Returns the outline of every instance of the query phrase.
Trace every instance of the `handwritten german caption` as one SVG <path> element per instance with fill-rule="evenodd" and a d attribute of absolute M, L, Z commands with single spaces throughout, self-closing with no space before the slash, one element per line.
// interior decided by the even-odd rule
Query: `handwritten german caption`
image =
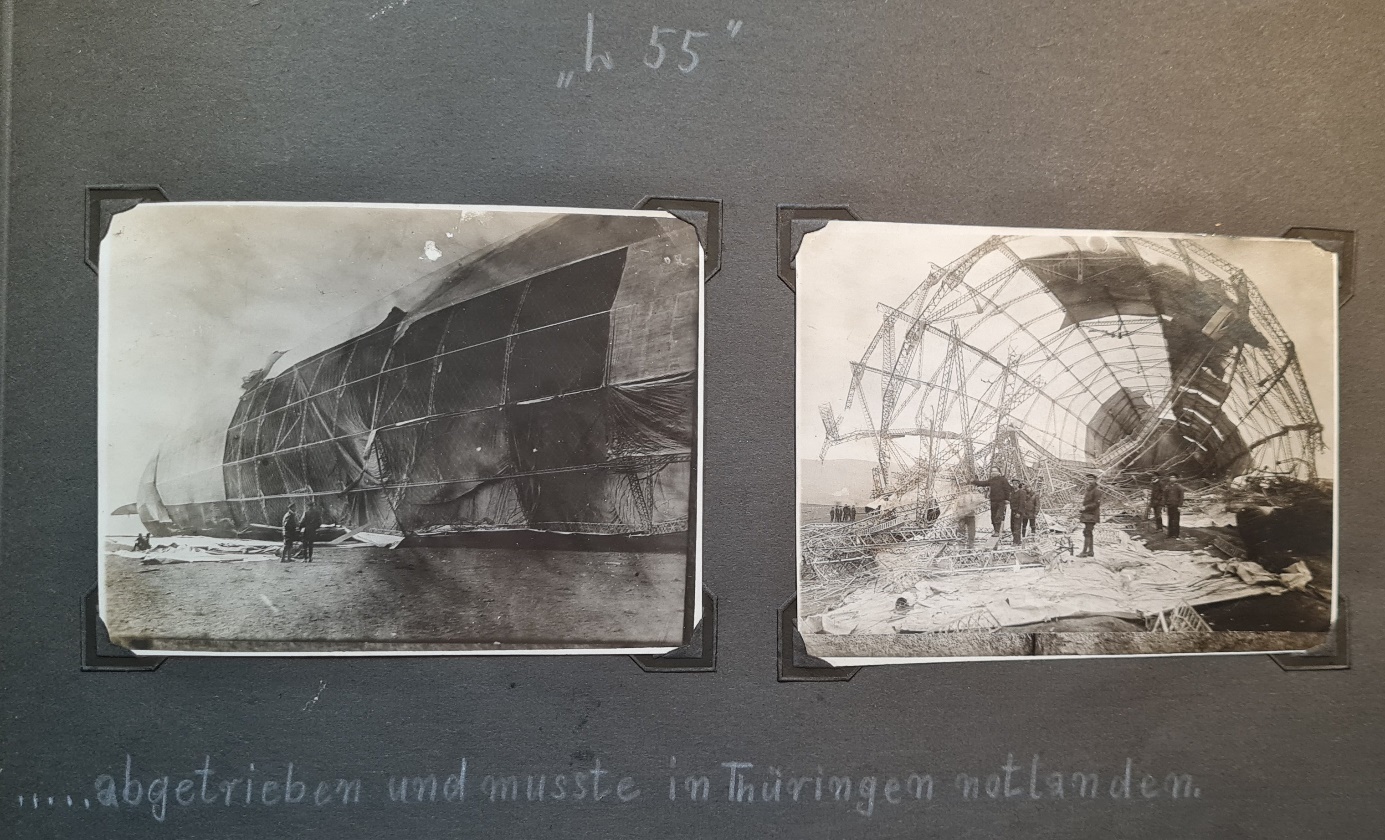
<path fill-rule="evenodd" d="M 342 776 L 307 770 L 295 762 L 258 762 L 228 766 L 207 755 L 185 768 L 156 769 L 141 766 L 132 754 L 76 791 L 10 793 L 17 808 L 37 810 L 139 810 L 160 823 L 188 809 L 340 809 L 375 801 L 403 809 L 442 807 L 509 808 L 633 808 L 678 805 L 732 808 L 814 808 L 846 810 L 868 820 L 889 809 L 914 808 L 943 803 L 978 805 L 1050 800 L 1120 803 L 1162 800 L 1187 804 L 1203 797 L 1198 779 L 1183 770 L 1151 767 L 1128 757 L 1105 766 L 1059 767 L 1040 756 L 1008 754 L 991 765 L 958 771 L 900 768 L 890 772 L 870 772 L 739 759 L 696 763 L 669 757 L 657 771 L 614 767 L 593 755 L 562 771 L 485 767 L 463 756 L 446 766 Z"/>

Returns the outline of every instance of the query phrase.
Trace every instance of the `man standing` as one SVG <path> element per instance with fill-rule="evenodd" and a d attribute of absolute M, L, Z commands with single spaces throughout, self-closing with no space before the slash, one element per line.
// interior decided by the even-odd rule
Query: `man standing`
<path fill-rule="evenodd" d="M 1031 536 L 1036 534 L 1037 520 L 1040 504 L 1040 492 L 1041 482 L 1036 482 L 1035 484 L 1026 488 L 1027 493 L 1026 512 L 1025 522 L 1028 532 Z"/>
<path fill-rule="evenodd" d="M 992 468 L 990 479 L 984 480 L 975 480 L 969 483 L 975 486 L 988 488 L 989 496 L 991 520 L 994 536 L 999 537 L 1005 519 L 1006 509 L 1010 491 L 1010 484 L 999 468 Z"/>
<path fill-rule="evenodd" d="M 1154 527 L 1161 531 L 1164 527 L 1162 513 L 1165 502 L 1165 480 L 1162 472 L 1156 472 L 1150 491 L 1150 505 L 1153 510 Z"/>
<path fill-rule="evenodd" d="M 311 563 L 313 559 L 314 545 L 321 522 L 321 517 L 315 505 L 310 504 L 300 523 L 302 545 L 307 562 Z"/>
<path fill-rule="evenodd" d="M 1087 474 L 1088 483 L 1084 491 L 1080 516 L 1080 520 L 1083 524 L 1084 547 L 1078 557 L 1094 557 L 1094 525 L 1099 522 L 1100 506 L 1101 499 L 1097 476 L 1093 474 Z"/>
<path fill-rule="evenodd" d="M 292 555 L 298 532 L 298 520 L 293 502 L 290 504 L 281 521 L 283 544 L 281 562 L 292 562 Z"/>
<path fill-rule="evenodd" d="M 1170 476 L 1165 483 L 1163 491 L 1163 502 L 1168 514 L 1168 536 L 1172 538 L 1180 537 L 1181 506 L 1184 501 L 1184 489 L 1175 477 Z"/>
<path fill-rule="evenodd" d="M 1023 481 L 1016 480 L 1010 492 L 1010 505 L 1011 509 L 1010 524 L 1013 545 L 1021 545 L 1028 508 L 1028 492 Z"/>
<path fill-rule="evenodd" d="M 974 549 L 976 530 L 976 513 L 987 504 L 979 492 L 969 489 L 964 490 L 959 487 L 955 497 L 957 526 L 966 534 L 966 547 L 968 551 Z"/>

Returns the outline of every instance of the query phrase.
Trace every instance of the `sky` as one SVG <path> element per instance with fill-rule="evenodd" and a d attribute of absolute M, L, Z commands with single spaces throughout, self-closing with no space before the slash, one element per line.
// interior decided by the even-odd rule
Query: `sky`
<path fill-rule="evenodd" d="M 817 458 L 825 435 L 817 407 L 827 401 L 840 416 L 850 377 L 848 363 L 858 360 L 882 323 L 877 302 L 898 305 L 926 278 L 932 264 L 946 265 L 996 233 L 1055 234 L 1051 231 L 834 221 L 821 230 L 806 235 L 796 258 L 798 370 L 797 425 L 800 458 Z M 1195 236 L 1197 244 L 1245 270 L 1295 344 L 1315 408 L 1323 425 L 1328 451 L 1318 458 L 1319 474 L 1332 477 L 1336 431 L 1336 298 L 1332 256 L 1304 240 Z M 873 443 L 859 440 L 832 448 L 828 457 L 874 460 Z M 1061 232 L 1096 235 L 1110 232 Z M 1171 234 L 1144 235 L 1168 238 Z"/>
<path fill-rule="evenodd" d="M 484 208 L 426 206 L 152 203 L 115 216 L 104 242 L 101 261 L 101 445 L 104 510 L 134 501 L 139 477 L 163 439 L 209 408 L 229 413 L 241 391 L 241 378 L 264 365 L 271 351 L 291 349 L 361 309 L 478 250 L 553 217 L 553 212 L 507 212 Z"/>

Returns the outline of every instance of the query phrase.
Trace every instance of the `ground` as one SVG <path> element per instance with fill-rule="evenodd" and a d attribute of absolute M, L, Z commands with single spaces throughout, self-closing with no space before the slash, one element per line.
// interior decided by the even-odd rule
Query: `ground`
<path fill-rule="evenodd" d="M 682 642 L 686 555 L 674 552 L 523 551 L 518 549 L 317 547 L 315 562 L 282 563 L 272 558 L 168 563 L 107 554 L 104 617 L 113 640 L 131 647 L 218 649 L 272 646 L 284 650 L 410 648 L 493 648 L 496 642 L 516 646 L 676 646 Z"/>
<path fill-rule="evenodd" d="M 1326 632 L 1331 625 L 1331 606 L 1328 597 L 1332 584 L 1332 565 L 1330 556 L 1299 554 L 1281 550 L 1273 554 L 1261 551 L 1255 559 L 1270 571 L 1281 572 L 1298 560 L 1304 561 L 1312 574 L 1312 589 L 1308 591 L 1289 591 L 1281 594 L 1247 598 L 1200 606 L 1195 608 L 1214 631 L 1234 631 Z M 1211 546 L 1216 538 L 1240 542 L 1236 527 L 1182 527 L 1179 539 L 1172 539 L 1149 523 L 1139 523 L 1134 537 L 1154 551 L 1217 551 Z M 1109 617 L 1077 618 L 1011 629 L 1017 632 L 1085 632 L 1131 630 L 1142 630 L 1143 626 Z"/>
<path fill-rule="evenodd" d="M 849 558 L 827 566 L 830 576 L 812 578 L 800 591 L 801 614 L 810 621 L 804 637 L 814 655 L 829 657 L 874 656 L 1020 656 L 1074 654 L 1293 650 L 1321 644 L 1331 624 L 1333 577 L 1332 557 L 1321 550 L 1332 538 L 1311 530 L 1319 512 L 1276 511 L 1273 516 L 1241 516 L 1236 524 L 1198 523 L 1207 527 L 1183 526 L 1180 538 L 1170 538 L 1149 521 L 1119 515 L 1099 525 L 1095 560 L 1083 560 L 1062 553 L 1062 566 L 1010 571 L 1004 568 L 929 577 L 923 590 L 914 585 L 924 569 L 912 567 L 909 547 L 879 549 L 854 564 Z M 974 628 L 956 617 L 970 617 L 977 593 L 995 592 L 987 607 L 997 617 L 997 603 L 1011 613 L 1029 600 L 1012 601 L 1005 588 L 1019 585 L 1008 575 L 1068 576 L 1095 562 L 1123 577 L 1141 564 L 1162 562 L 1168 568 L 1186 568 L 1168 561 L 1186 553 L 1194 568 L 1209 568 L 1227 557 L 1243 557 L 1261 578 L 1241 596 L 1216 584 L 1210 591 L 1196 572 L 1188 585 L 1208 602 L 1194 608 L 1214 633 L 1188 631 L 1148 633 L 1142 618 L 1103 614 L 1083 598 L 1092 591 L 1074 577 L 1072 616 L 1025 624 L 1010 622 L 996 629 Z M 1300 561 L 1310 570 L 1311 582 L 1300 590 L 1259 583 L 1269 575 L 1292 574 Z M 1028 559 L 1038 562 L 1045 554 L 1029 550 Z M 1224 572 L 1230 581 L 1239 585 L 1235 574 Z M 992 541 L 987 533 L 978 542 Z M 1009 543 L 1007 534 L 996 542 Z"/>

